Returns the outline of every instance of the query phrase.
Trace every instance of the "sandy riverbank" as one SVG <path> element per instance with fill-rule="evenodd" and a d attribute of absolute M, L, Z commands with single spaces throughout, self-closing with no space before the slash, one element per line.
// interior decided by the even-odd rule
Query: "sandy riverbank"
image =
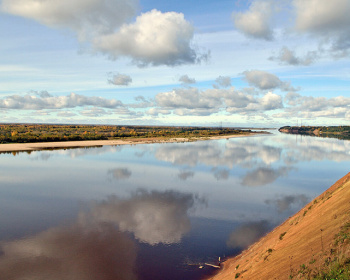
<path fill-rule="evenodd" d="M 120 139 L 116 140 L 103 140 L 81 141 L 50 142 L 28 143 L 18 143 L 0 144 L 0 152 L 9 152 L 30 151 L 47 149 L 74 148 L 91 147 L 104 146 L 127 145 L 139 144 L 162 143 L 185 142 L 222 139 L 240 137 L 245 137 L 250 136 L 261 135 L 254 133 L 248 133 L 246 134 L 230 135 L 207 137 L 202 137 L 180 138 L 133 138 L 124 140 Z"/>

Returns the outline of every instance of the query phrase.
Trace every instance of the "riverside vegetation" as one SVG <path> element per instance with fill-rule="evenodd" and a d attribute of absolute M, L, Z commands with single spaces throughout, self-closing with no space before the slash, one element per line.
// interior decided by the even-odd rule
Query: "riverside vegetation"
<path fill-rule="evenodd" d="M 280 132 L 294 134 L 305 135 L 323 137 L 336 138 L 344 140 L 350 140 L 350 126 L 284 126 L 279 129 Z"/>
<path fill-rule="evenodd" d="M 22 143 L 45 142 L 75 141 L 92 140 L 111 140 L 129 138 L 187 138 L 208 137 L 230 135 L 237 135 L 251 133 L 257 133 L 250 130 L 243 130 L 232 128 L 198 127 L 183 127 L 161 126 L 129 126 L 107 125 L 61 125 L 39 124 L 0 124 L 0 143 Z"/>

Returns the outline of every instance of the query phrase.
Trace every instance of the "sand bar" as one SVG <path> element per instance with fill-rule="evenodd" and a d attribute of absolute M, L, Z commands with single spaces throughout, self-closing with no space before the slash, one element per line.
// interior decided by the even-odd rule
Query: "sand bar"
<path fill-rule="evenodd" d="M 0 144 L 0 152 L 9 152 L 30 151 L 50 149 L 78 148 L 87 147 L 109 146 L 118 145 L 150 144 L 151 143 L 162 143 L 185 142 L 199 141 L 208 140 L 213 140 L 229 138 L 241 137 L 263 135 L 255 133 L 249 133 L 245 134 L 227 135 L 222 136 L 204 137 L 178 138 L 131 138 L 124 140 L 120 139 L 114 140 L 101 140 L 73 141 L 51 142 L 25 143 L 18 143 Z"/>

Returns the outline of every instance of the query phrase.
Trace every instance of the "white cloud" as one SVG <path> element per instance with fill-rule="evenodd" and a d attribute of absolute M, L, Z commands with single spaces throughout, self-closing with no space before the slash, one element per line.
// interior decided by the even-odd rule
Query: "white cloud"
<path fill-rule="evenodd" d="M 280 51 L 280 53 L 276 56 L 272 56 L 268 59 L 275 61 L 279 61 L 283 64 L 293 65 L 297 66 L 300 65 L 307 66 L 315 62 L 316 59 L 320 57 L 317 51 L 308 51 L 304 57 L 297 57 L 294 51 L 290 50 L 288 47 L 283 47 Z"/>
<path fill-rule="evenodd" d="M 244 80 L 246 80 L 249 84 L 250 85 L 258 88 L 261 90 L 269 90 L 278 88 L 285 91 L 295 91 L 296 89 L 292 87 L 291 86 L 289 82 L 284 82 L 280 80 L 277 76 L 268 72 L 259 70 L 250 70 L 252 71 L 247 71 L 243 72 L 244 76 Z"/>
<path fill-rule="evenodd" d="M 81 40 L 85 40 L 92 36 L 99 34 L 109 33 L 129 20 L 135 15 L 139 4 L 137 0 L 76 0 L 72 1 L 68 0 L 53 1 L 49 0 L 3 0 L 1 6 L 2 11 L 12 14 L 35 20 L 47 26 L 62 28 L 68 28 L 76 32 Z"/>
<path fill-rule="evenodd" d="M 87 109 L 80 111 L 80 114 L 84 116 L 91 117 L 99 117 L 105 115 L 110 114 L 110 113 L 101 108 L 99 108 L 93 107 L 95 108 Z"/>
<path fill-rule="evenodd" d="M 285 99 L 289 107 L 286 107 L 284 114 L 284 117 L 294 117 L 315 118 L 319 117 L 336 118 L 346 118 L 346 114 L 350 111 L 350 98 L 341 96 L 334 97 L 328 99 L 324 97 L 302 96 L 300 94 L 292 93 L 288 93 Z"/>
<path fill-rule="evenodd" d="M 236 28 L 242 32 L 247 36 L 259 39 L 272 40 L 273 38 L 273 33 L 271 25 L 271 18 L 273 14 L 273 5 L 272 1 L 259 1 L 255 0 L 250 6 L 248 11 L 244 12 L 234 12 L 232 15 L 233 20 Z"/>
<path fill-rule="evenodd" d="M 128 86 L 131 82 L 132 84 L 132 78 L 128 75 L 123 74 L 119 73 L 115 74 L 113 74 L 111 78 L 108 79 L 108 83 L 115 85 L 122 86 Z"/>
<path fill-rule="evenodd" d="M 349 28 L 350 20 L 349 16 L 350 6 L 350 2 L 347 0 L 334 0 L 330 1 L 326 0 L 310 0 L 306 1 L 302 0 L 294 0 L 293 3 L 295 7 L 296 11 L 296 29 L 303 31 L 310 31 L 324 33 L 341 31 Z"/>
<path fill-rule="evenodd" d="M 151 109 L 147 110 L 146 114 L 147 113 L 148 115 L 157 116 L 160 114 L 164 115 L 168 115 L 171 114 L 171 111 L 166 109 L 154 108 L 150 108 Z"/>
<path fill-rule="evenodd" d="M 61 111 L 57 113 L 57 117 L 58 116 L 66 118 L 72 117 L 77 115 L 76 114 L 68 111 Z"/>
<path fill-rule="evenodd" d="M 216 88 L 221 87 L 227 88 L 225 87 L 230 87 L 232 85 L 231 82 L 231 77 L 227 76 L 219 76 L 215 81 L 217 85 L 213 86 Z"/>
<path fill-rule="evenodd" d="M 193 44 L 194 28 L 190 22 L 186 21 L 182 13 L 170 12 L 164 13 L 154 10 L 142 14 L 137 17 L 135 22 L 131 22 L 139 8 L 139 0 L 63 0 L 59 1 L 43 0 L 3 0 L 1 6 L 1 11 L 35 20 L 44 25 L 51 27 L 68 29 L 76 33 L 80 42 L 89 43 L 84 46 L 92 47 L 94 51 L 102 52 L 112 59 L 117 59 L 124 56 L 129 57 L 139 66 L 156 65 L 165 65 L 172 66 L 186 64 L 198 63 L 209 58 L 209 52 L 200 54 Z"/>
<path fill-rule="evenodd" d="M 165 110 L 171 110 L 178 115 L 210 115 L 220 112 L 224 112 L 242 114 L 253 113 L 253 112 L 278 109 L 283 107 L 282 99 L 279 95 L 269 92 L 261 98 L 255 97 L 246 93 L 240 92 L 231 87 L 227 89 L 214 89 L 200 90 L 196 88 L 179 88 L 169 92 L 158 93 L 155 98 L 155 102 L 158 107 Z"/>
<path fill-rule="evenodd" d="M 330 43 L 330 47 L 329 51 L 335 56 L 341 57 L 349 54 L 350 42 L 350 19 L 349 15 L 350 11 L 350 2 L 347 0 L 334 0 L 330 1 L 326 0 L 311 0 L 307 1 L 301 0 L 294 0 L 293 3 L 296 13 L 296 19 L 295 26 L 296 30 L 312 34 L 321 37 L 321 44 L 328 42 Z"/>
<path fill-rule="evenodd" d="M 30 110 L 53 109 L 72 108 L 76 107 L 85 106 L 93 106 L 107 108 L 116 108 L 124 105 L 120 101 L 113 99 L 107 99 L 100 97 L 88 97 L 78 94 L 72 93 L 67 96 L 53 96 L 48 94 L 42 95 L 38 97 L 37 96 L 28 94 L 23 96 L 17 95 L 8 96 L 4 98 L 0 99 L 0 108 L 9 109 L 25 109 Z"/>
<path fill-rule="evenodd" d="M 196 82 L 197 81 L 193 78 L 191 78 L 187 75 L 182 75 L 179 79 L 179 81 L 183 84 L 195 84 Z"/>
<path fill-rule="evenodd" d="M 194 29 L 192 25 L 186 21 L 183 14 L 174 12 L 163 13 L 157 10 L 153 10 L 137 17 L 135 23 L 128 24 L 124 24 L 117 32 L 101 36 L 95 38 L 93 42 L 95 49 L 104 53 L 114 60 L 122 56 L 128 56 L 132 58 L 134 62 L 140 66 L 155 65 L 166 65 L 171 66 L 190 63 L 195 63 L 207 58 L 208 54 L 200 55 L 192 48 L 191 43 L 194 33 Z"/>

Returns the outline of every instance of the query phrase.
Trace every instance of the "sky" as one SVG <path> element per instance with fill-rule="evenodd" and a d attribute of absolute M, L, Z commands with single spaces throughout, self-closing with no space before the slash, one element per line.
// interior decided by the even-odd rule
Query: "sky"
<path fill-rule="evenodd" d="M 348 125 L 350 120 L 350 0 L 220 0 L 214 1 L 204 0 L 176 1 L 142 0 L 0 0 L 0 123 L 54 123 L 77 124 L 231 126 L 276 127 L 286 125 Z"/>

